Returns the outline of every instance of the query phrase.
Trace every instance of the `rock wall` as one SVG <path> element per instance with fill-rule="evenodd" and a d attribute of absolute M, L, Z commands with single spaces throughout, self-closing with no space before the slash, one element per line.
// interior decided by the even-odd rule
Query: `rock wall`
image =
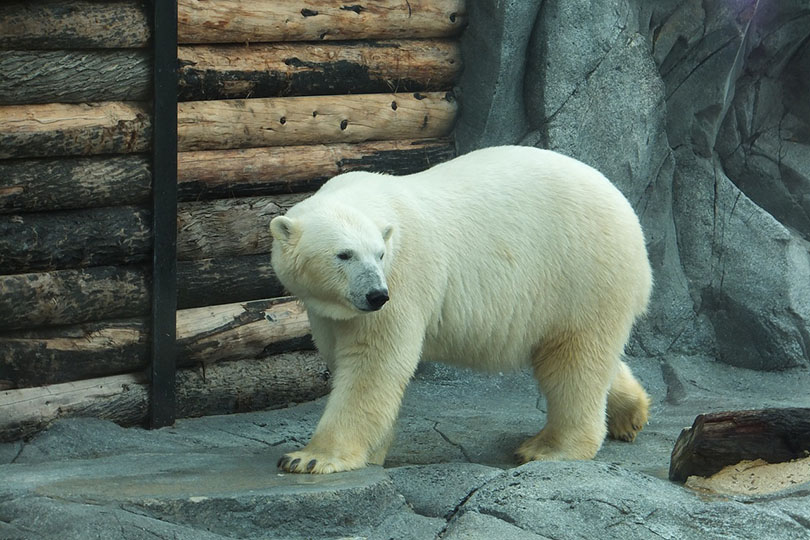
<path fill-rule="evenodd" d="M 641 356 L 673 354 L 713 355 L 728 365 L 767 370 L 810 365 L 810 4 L 805 0 L 599 0 L 485 1 L 469 3 L 470 24 L 461 41 L 466 65 L 457 89 L 463 109 L 455 131 L 459 153 L 497 144 L 523 144 L 555 149 L 597 167 L 619 186 L 636 208 L 644 227 L 657 284 L 649 316 L 636 328 L 629 352 Z"/>

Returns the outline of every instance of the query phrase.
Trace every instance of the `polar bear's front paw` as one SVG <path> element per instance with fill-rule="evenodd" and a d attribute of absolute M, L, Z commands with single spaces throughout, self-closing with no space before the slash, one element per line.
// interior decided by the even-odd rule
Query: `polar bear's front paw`
<path fill-rule="evenodd" d="M 347 458 L 321 452 L 308 451 L 305 447 L 304 449 L 286 454 L 281 457 L 278 462 L 278 468 L 288 472 L 295 473 L 326 474 L 363 468 L 366 464 L 364 460 Z"/>

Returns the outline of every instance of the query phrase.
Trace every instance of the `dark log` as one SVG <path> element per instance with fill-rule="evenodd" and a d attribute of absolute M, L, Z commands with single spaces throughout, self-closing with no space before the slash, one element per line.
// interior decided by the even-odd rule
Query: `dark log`
<path fill-rule="evenodd" d="M 179 70 L 179 99 L 183 101 L 231 98 L 260 98 L 264 97 L 445 90 L 450 89 L 461 68 L 460 49 L 458 43 L 444 40 L 401 40 L 384 42 L 245 44 L 236 45 L 184 46 L 178 48 Z"/>
<path fill-rule="evenodd" d="M 0 213 L 46 211 L 95 207 L 146 204 L 149 200 L 151 192 L 151 167 L 150 158 L 144 154 L 83 158 L 21 159 L 0 161 Z"/>
<path fill-rule="evenodd" d="M 369 0 L 352 6 L 344 2 L 305 0 L 178 0 L 178 42 L 183 43 L 228 43 L 367 39 L 432 38 L 456 35 L 466 23 L 465 0 Z"/>
<path fill-rule="evenodd" d="M 107 207 L 90 209 L 0 216 L 0 273 L 12 274 L 43 270 L 144 262 L 150 257 L 152 242 L 151 212 L 139 207 L 130 206 L 126 207 Z"/>
<path fill-rule="evenodd" d="M 35 271 L 145 262 L 151 255 L 151 220 L 149 211 L 139 207 L 127 206 L 53 212 L 6 215 L 0 216 L 0 274 L 17 274 Z M 180 260 L 249 255 L 269 252 L 271 243 L 268 226 L 270 220 L 307 196 L 306 194 L 288 194 L 269 197 L 251 197 L 210 201 L 179 203 L 177 221 L 178 226 L 177 255 Z"/>
<path fill-rule="evenodd" d="M 179 73 L 178 97 L 182 100 L 208 100 L 212 99 L 385 92 L 406 92 L 450 89 L 462 66 L 457 42 L 442 40 L 402 40 L 389 42 L 351 42 L 347 43 L 190 46 L 178 47 Z M 151 99 L 151 58 L 147 50 L 67 50 L 65 51 L 19 50 L 0 51 L 0 105 L 63 103 L 82 103 L 104 101 L 145 101 Z"/>
<path fill-rule="evenodd" d="M 0 332 L 0 378 L 18 387 L 38 386 L 130 372 L 145 369 L 149 361 L 149 318 L 143 317 L 42 329 Z M 243 358 L 262 358 L 274 353 L 313 348 L 309 333 L 308 320 L 301 304 L 287 297 L 181 310 L 177 311 L 177 364 L 181 367 Z"/>
<path fill-rule="evenodd" d="M 422 94 L 373 94 L 250 99 L 186 102 L 178 103 L 178 145 L 180 151 L 207 150 L 273 146 L 441 137 L 447 135 L 452 129 L 457 109 L 455 101 L 449 94 L 430 92 Z"/>
<path fill-rule="evenodd" d="M 669 476 L 672 481 L 685 482 L 689 476 L 711 476 L 725 467 L 746 460 L 761 459 L 770 463 L 784 462 L 810 455 L 810 408 L 772 409 L 724 412 L 699 415 L 691 428 L 684 429 L 679 436 L 672 453 Z"/>
<path fill-rule="evenodd" d="M 103 2 L 86 0 L 13 0 L 0 3 L 0 48 L 19 49 L 134 48 L 149 46 L 150 33 L 146 8 L 141 0 L 111 0 Z"/>
<path fill-rule="evenodd" d="M 59 103 L 24 105 L 9 105 L 0 107 L 0 158 L 37 157 L 144 152 L 150 147 L 151 123 L 149 107 L 145 103 L 133 102 L 99 102 L 90 104 L 67 104 Z"/>
<path fill-rule="evenodd" d="M 177 261 L 178 273 L 177 284 L 178 290 L 178 308 L 188 308 L 283 296 L 285 291 L 273 271 L 268 252 L 256 255 L 187 261 Z"/>
<path fill-rule="evenodd" d="M 269 231 L 269 222 L 274 217 L 285 213 L 293 205 L 306 198 L 309 194 L 290 194 L 267 197 L 250 197 L 235 199 L 183 203 L 178 206 L 178 223 L 177 256 L 178 260 L 191 260 L 221 257 L 231 257 L 266 253 L 270 252 L 272 241 Z"/>
<path fill-rule="evenodd" d="M 210 414 L 223 414 L 287 406 L 291 403 L 312 400 L 327 393 L 329 376 L 326 366 L 317 354 L 312 352 L 291 352 L 257 360 L 253 359 L 219 363 L 206 368 L 180 369 L 177 375 L 178 417 L 200 416 Z M 148 386 L 142 374 L 127 374 L 40 387 L 0 391 L 0 443 L 28 437 L 45 428 L 57 419 L 79 416 L 88 416 L 111 420 L 126 426 L 141 424 L 146 420 L 148 401 Z"/>
<path fill-rule="evenodd" d="M 0 80 L 0 105 L 53 103 L 81 103 L 103 101 L 145 101 L 151 99 L 151 55 L 145 50 L 19 51 L 0 51 L 0 72 L 3 76 Z"/>
<path fill-rule="evenodd" d="M 149 313 L 150 282 L 147 270 L 139 266 L 127 267 L 105 266 L 74 270 L 60 270 L 51 272 L 7 275 L 0 276 L 0 329 L 27 328 L 45 325 L 74 324 L 80 322 L 132 317 Z"/>
<path fill-rule="evenodd" d="M 116 267 L 103 266 L 74 270 L 60 270 L 41 273 L 0 275 L 0 330 L 74 324 L 149 315 L 151 270 L 144 266 Z M 271 268 L 269 253 L 249 256 L 177 262 L 178 309 L 283 296 L 284 290 Z"/>
<path fill-rule="evenodd" d="M 12 388 L 21 388 L 66 382 L 136 371 L 147 368 L 150 356 L 149 318 L 143 317 L 134 319 L 123 319 L 77 325 L 0 332 L 0 378 L 9 382 Z"/>
<path fill-rule="evenodd" d="M 252 195 L 262 195 L 313 191 L 334 175 L 354 170 L 366 170 L 398 175 L 411 174 L 456 157 L 453 142 L 446 139 L 416 139 L 418 140 L 380 141 L 352 144 L 313 145 L 214 151 L 183 152 L 178 155 L 178 186 L 180 197 L 185 200 Z"/>

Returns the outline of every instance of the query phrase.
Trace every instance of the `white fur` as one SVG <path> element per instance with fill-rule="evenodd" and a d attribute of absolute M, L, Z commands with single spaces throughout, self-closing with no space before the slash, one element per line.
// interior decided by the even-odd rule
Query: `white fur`
<path fill-rule="evenodd" d="M 329 472 L 352 469 L 383 461 L 406 386 L 421 358 L 489 370 L 502 370 L 531 365 L 549 405 L 546 427 L 517 450 L 519 460 L 592 458 L 606 434 L 606 404 L 610 434 L 631 441 L 647 418 L 648 397 L 620 358 L 634 320 L 645 311 L 653 283 L 641 228 L 628 201 L 601 173 L 575 160 L 553 152 L 525 147 L 496 147 L 473 152 L 420 173 L 402 177 L 360 172 L 341 174 L 272 223 L 274 268 L 283 284 L 303 301 L 309 313 L 315 343 L 333 370 L 333 390 L 312 440 L 303 450 L 286 455 L 281 467 L 296 472 Z M 378 312 L 361 311 L 363 294 L 384 283 L 391 298 Z M 337 255 L 350 250 L 356 264 L 348 264 Z"/>

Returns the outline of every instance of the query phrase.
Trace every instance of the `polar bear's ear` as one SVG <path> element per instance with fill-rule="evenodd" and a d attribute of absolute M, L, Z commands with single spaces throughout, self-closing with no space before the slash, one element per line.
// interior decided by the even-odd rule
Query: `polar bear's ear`
<path fill-rule="evenodd" d="M 295 222 L 291 219 L 285 216 L 278 216 L 271 220 L 270 227 L 270 231 L 274 239 L 280 242 L 284 245 L 288 244 L 297 228 Z"/>
<path fill-rule="evenodd" d="M 394 231 L 394 225 L 390 224 L 384 227 L 381 232 L 384 242 L 388 243 L 388 242 L 392 236 Z"/>

